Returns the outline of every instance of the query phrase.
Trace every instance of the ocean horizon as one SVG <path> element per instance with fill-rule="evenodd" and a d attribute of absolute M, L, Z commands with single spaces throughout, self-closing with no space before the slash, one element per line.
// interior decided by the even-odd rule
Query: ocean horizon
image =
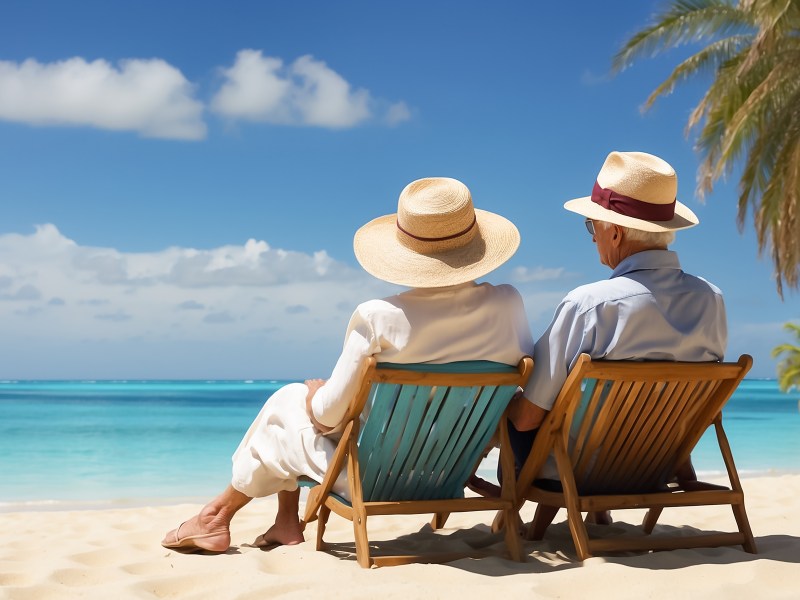
<path fill-rule="evenodd" d="M 158 380 L 127 379 L 105 380 L 24 380 L 0 379 L 0 512 L 155 505 L 205 501 L 222 490 L 230 480 L 230 458 L 245 431 L 262 406 L 279 387 L 295 380 L 256 379 Z M 740 477 L 800 472 L 800 391 L 781 393 L 775 379 L 746 379 L 723 410 L 723 420 Z M 704 436 L 692 457 L 700 475 L 713 478 L 725 473 L 712 428 Z M 481 475 L 491 477 L 491 466 Z"/>

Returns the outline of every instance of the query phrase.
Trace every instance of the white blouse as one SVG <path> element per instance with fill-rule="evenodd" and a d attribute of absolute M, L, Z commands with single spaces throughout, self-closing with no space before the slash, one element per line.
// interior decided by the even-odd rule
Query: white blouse
<path fill-rule="evenodd" d="M 343 350 L 328 381 L 317 391 L 312 401 L 313 416 L 324 426 L 337 427 L 345 416 L 351 399 L 355 394 L 367 357 L 376 356 L 380 362 L 411 363 L 444 363 L 466 360 L 486 360 L 516 365 L 523 356 L 533 354 L 533 342 L 522 300 L 517 290 L 509 285 L 496 286 L 486 283 L 469 283 L 443 288 L 417 288 L 380 300 L 370 300 L 358 306 L 352 316 L 345 337 Z"/>

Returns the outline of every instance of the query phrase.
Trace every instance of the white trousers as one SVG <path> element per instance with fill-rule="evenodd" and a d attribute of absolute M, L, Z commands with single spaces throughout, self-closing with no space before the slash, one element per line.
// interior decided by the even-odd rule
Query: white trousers
<path fill-rule="evenodd" d="M 308 389 L 304 384 L 293 383 L 282 387 L 267 400 L 240 443 L 232 458 L 232 487 L 252 498 L 268 496 L 283 491 L 292 491 L 298 488 L 297 479 L 304 475 L 322 483 L 340 436 L 323 436 L 315 430 L 304 408 Z M 349 498 L 349 490 L 344 471 L 333 487 L 333 492 Z"/>

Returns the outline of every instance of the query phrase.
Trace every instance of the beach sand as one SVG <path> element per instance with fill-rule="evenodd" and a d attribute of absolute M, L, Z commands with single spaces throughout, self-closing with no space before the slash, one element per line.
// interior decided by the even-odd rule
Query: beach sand
<path fill-rule="evenodd" d="M 199 504 L 101 510 L 18 512 L 0 514 L 0 599 L 40 600 L 77 598 L 122 600 L 128 598 L 234 599 L 297 598 L 399 598 L 563 598 L 797 598 L 800 593 L 800 474 L 744 479 L 747 509 L 760 554 L 747 554 L 739 547 L 628 554 L 593 558 L 581 563 L 576 558 L 562 511 L 543 542 L 524 542 L 525 564 L 506 559 L 501 536 L 490 534 L 491 513 L 452 514 L 444 531 L 432 533 L 427 516 L 373 517 L 369 521 L 370 540 L 401 551 L 485 549 L 491 554 L 486 558 L 458 560 L 447 564 L 421 564 L 365 570 L 359 567 L 351 554 L 336 556 L 314 550 L 316 523 L 308 527 L 304 544 L 265 551 L 248 546 L 273 518 L 275 499 L 253 500 L 233 521 L 231 550 L 218 556 L 183 555 L 158 545 L 164 533 L 198 511 Z M 729 531 L 735 526 L 728 507 L 665 508 L 655 532 L 699 529 Z M 325 540 L 342 544 L 340 551 L 353 547 L 351 523 L 331 514 Z M 615 511 L 616 523 L 606 528 L 592 526 L 606 536 L 640 522 L 644 511 Z M 523 519 L 530 520 L 535 507 L 529 503 L 522 510 Z"/>

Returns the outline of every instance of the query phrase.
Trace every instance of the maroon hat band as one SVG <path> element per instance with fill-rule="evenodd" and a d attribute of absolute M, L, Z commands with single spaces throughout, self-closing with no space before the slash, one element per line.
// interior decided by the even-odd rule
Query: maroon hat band
<path fill-rule="evenodd" d="M 673 218 L 676 201 L 666 204 L 656 204 L 645 202 L 617 193 L 612 190 L 600 187 L 599 183 L 595 182 L 591 196 L 591 200 L 602 207 L 622 215 L 649 221 L 668 221 Z"/>

